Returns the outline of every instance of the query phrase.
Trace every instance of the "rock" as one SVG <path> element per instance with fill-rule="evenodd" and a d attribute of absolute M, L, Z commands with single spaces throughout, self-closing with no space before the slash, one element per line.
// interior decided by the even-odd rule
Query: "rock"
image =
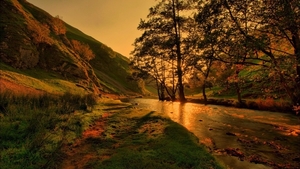
<path fill-rule="evenodd" d="M 295 161 L 300 162 L 300 157 L 297 157 L 292 160 Z"/>
<path fill-rule="evenodd" d="M 241 161 L 243 161 L 245 156 L 243 152 L 239 151 L 239 150 L 237 147 L 236 149 L 232 148 L 226 148 L 225 151 L 228 155 L 234 156 L 238 157 Z"/>
<path fill-rule="evenodd" d="M 235 134 L 230 132 L 226 132 L 226 135 L 235 136 L 237 135 Z"/>

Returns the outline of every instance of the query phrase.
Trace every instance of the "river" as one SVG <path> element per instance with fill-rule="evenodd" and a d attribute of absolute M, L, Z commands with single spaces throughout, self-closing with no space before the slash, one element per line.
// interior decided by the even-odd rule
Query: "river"
<path fill-rule="evenodd" d="M 290 168 L 300 168 L 300 119 L 296 115 L 275 112 L 248 110 L 250 109 L 242 109 L 212 105 L 207 105 L 191 103 L 163 102 L 153 99 L 134 99 L 129 101 L 138 108 L 141 108 L 166 113 L 172 120 L 181 124 L 198 137 L 200 142 L 205 145 L 212 154 L 222 163 L 228 168 L 237 169 L 244 169 Z"/>

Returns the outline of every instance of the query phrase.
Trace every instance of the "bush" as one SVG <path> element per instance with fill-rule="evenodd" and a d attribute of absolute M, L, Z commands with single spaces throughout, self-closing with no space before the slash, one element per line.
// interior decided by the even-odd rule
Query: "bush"
<path fill-rule="evenodd" d="M 72 46 L 73 46 L 73 50 L 80 55 L 80 57 L 87 61 L 89 61 L 94 58 L 95 58 L 95 54 L 93 52 L 90 48 L 89 45 L 85 44 L 82 43 L 76 40 L 71 40 Z"/>
<path fill-rule="evenodd" d="M 57 17 L 53 17 L 52 22 L 53 23 L 52 27 L 56 35 L 65 35 L 66 33 L 66 28 L 64 23 L 59 15 L 55 16 Z"/>
<path fill-rule="evenodd" d="M 258 98 L 252 103 L 248 103 L 248 106 L 251 106 L 252 108 L 256 108 L 260 110 L 278 111 L 290 112 L 291 110 L 291 106 L 290 102 L 282 100 L 283 99 L 277 100 L 272 99 L 274 98 L 268 98 L 264 99 Z"/>

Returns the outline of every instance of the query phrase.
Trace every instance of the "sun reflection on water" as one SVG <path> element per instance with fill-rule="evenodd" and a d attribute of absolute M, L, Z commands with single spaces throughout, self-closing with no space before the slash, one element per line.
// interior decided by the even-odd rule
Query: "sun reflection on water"
<path fill-rule="evenodd" d="M 140 100 L 133 100 L 140 103 L 140 107 L 159 112 L 164 114 L 171 118 L 174 121 L 182 125 L 195 134 L 199 138 L 200 142 L 212 150 L 237 149 L 242 150 L 248 153 L 263 152 L 268 159 L 277 161 L 277 156 L 273 158 L 274 154 L 270 149 L 270 146 L 280 144 L 284 145 L 288 144 L 290 148 L 290 151 L 280 150 L 282 154 L 292 154 L 290 153 L 298 154 L 300 129 L 299 120 L 292 115 L 273 112 L 249 110 L 211 105 L 206 105 L 191 103 L 167 102 L 160 102 L 152 99 L 142 99 Z M 257 165 L 248 163 L 240 162 L 233 157 L 227 155 L 217 154 L 217 155 L 220 160 L 234 168 L 250 168 L 257 167 Z M 251 146 L 251 151 L 248 152 L 247 146 Z M 284 155 L 281 158 L 282 161 L 286 160 Z"/>
<path fill-rule="evenodd" d="M 199 118 L 199 114 L 204 114 L 207 116 L 213 115 L 212 114 L 212 109 L 206 106 L 202 105 L 197 105 L 197 107 L 194 106 L 194 104 L 188 103 L 183 103 L 176 102 L 172 103 L 168 103 L 168 106 L 162 106 L 166 109 L 162 110 L 165 111 L 171 119 L 181 124 L 187 128 L 188 129 L 189 129 L 195 125 L 194 122 L 195 120 L 199 121 L 200 120 L 201 122 L 201 119 L 196 119 L 194 118 Z M 166 110 L 167 108 L 167 112 Z"/>

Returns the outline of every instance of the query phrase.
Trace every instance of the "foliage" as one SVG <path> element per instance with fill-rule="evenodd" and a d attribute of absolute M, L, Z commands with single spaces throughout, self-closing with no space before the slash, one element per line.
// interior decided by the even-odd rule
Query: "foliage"
<path fill-rule="evenodd" d="M 138 67 L 141 71 L 146 71 L 157 80 L 157 84 L 158 94 L 164 95 L 164 91 L 168 89 L 166 84 L 167 79 L 175 76 L 180 77 L 180 70 L 176 69 L 178 63 L 175 62 L 182 56 L 181 64 L 185 77 L 195 83 L 197 78 L 199 84 L 190 84 L 184 85 L 189 87 L 193 86 L 197 87 L 201 83 L 203 87 L 203 96 L 206 101 L 205 87 L 206 81 L 212 81 L 214 86 L 219 86 L 223 88 L 219 93 L 219 95 L 225 94 L 236 95 L 240 104 L 243 104 L 242 97 L 265 98 L 270 98 L 263 103 L 259 103 L 263 108 L 265 103 L 273 105 L 270 99 L 286 99 L 288 96 L 294 107 L 299 104 L 300 92 L 300 70 L 299 66 L 300 60 L 300 23 L 299 2 L 294 0 L 284 1 L 250 1 L 246 0 L 238 1 L 220 1 L 216 0 L 191 2 L 187 3 L 180 1 L 169 1 L 161 1 L 155 6 L 151 8 L 146 20 L 141 20 L 138 29 L 144 31 L 143 35 L 135 41 L 135 49 L 132 53 L 134 57 L 132 58 L 133 64 Z M 176 19 L 172 18 L 172 9 L 176 11 Z M 174 81 L 170 80 L 169 84 L 179 83 L 179 80 Z M 176 5 L 180 5 L 180 9 L 177 12 Z M 176 34 L 176 29 L 178 29 L 180 35 Z M 177 48 L 178 43 L 180 44 L 180 48 Z M 197 12 L 193 13 L 196 7 Z M 172 5 L 176 4 L 174 9 Z M 179 27 L 175 26 L 179 23 Z M 182 11 L 189 11 L 185 13 Z"/>
<path fill-rule="evenodd" d="M 298 71 L 296 64 L 300 62 L 299 47 L 299 34 L 297 33 L 299 29 L 299 20 L 294 17 L 299 16 L 299 4 L 295 1 L 246 1 L 212 1 L 207 2 L 199 1 L 199 11 L 196 18 L 200 25 L 204 23 L 221 23 L 214 31 L 215 36 L 214 38 L 217 44 L 215 49 L 223 54 L 215 58 L 227 63 L 242 64 L 246 66 L 253 65 L 258 65 L 263 68 L 267 67 L 270 72 L 269 74 L 279 81 L 278 85 L 284 89 L 292 102 L 296 104 L 299 97 L 299 84 L 296 75 Z M 236 71 L 235 78 L 231 78 L 238 80 L 239 71 Z M 205 35 L 212 37 L 209 33 Z"/>
<path fill-rule="evenodd" d="M 94 57 L 95 59 L 95 54 L 93 52 L 90 48 L 89 45 L 85 44 L 82 43 L 76 40 L 71 40 L 72 45 L 75 52 L 79 54 L 81 57 L 87 61 L 89 61 L 93 59 Z"/>
<path fill-rule="evenodd" d="M 53 19 L 53 23 L 52 28 L 53 28 L 56 35 L 65 35 L 66 33 L 66 28 L 64 23 L 59 15 L 56 15 L 58 16 L 51 18 Z"/>
<path fill-rule="evenodd" d="M 86 126 L 83 118 L 89 115 L 91 113 L 85 113 L 89 108 L 95 104 L 95 97 L 91 95 L 82 96 L 67 94 L 60 96 L 49 95 L 31 96 L 18 96 L 7 93 L 0 93 L 0 158 L 1 156 L 0 164 L 1 168 L 21 168 L 26 166 L 26 168 L 58 168 L 58 163 L 63 156 L 63 152 L 61 150 L 62 145 L 73 141 L 77 135 L 79 137 Z M 74 113 L 74 111 L 79 109 L 86 110 L 81 113 Z M 90 120 L 95 117 L 89 116 Z"/>
<path fill-rule="evenodd" d="M 185 51 L 184 36 L 188 31 L 187 23 L 190 21 L 190 18 L 184 15 L 184 13 L 190 11 L 191 2 L 174 0 L 169 0 L 167 1 L 160 1 L 154 6 L 150 8 L 149 13 L 146 20 L 141 20 L 138 29 L 144 31 L 141 37 L 137 38 L 134 43 L 135 48 L 132 52 L 133 57 L 131 59 L 134 66 L 136 66 L 143 71 L 146 71 L 154 77 L 156 81 L 159 98 L 163 100 L 165 91 L 174 101 L 178 88 L 179 98 L 183 102 L 185 99 L 183 85 L 183 77 L 187 66 L 185 62 L 188 53 Z"/>
<path fill-rule="evenodd" d="M 45 24 L 41 24 L 37 22 L 34 20 L 28 20 L 28 28 L 32 33 L 31 37 L 32 35 L 33 40 L 36 44 L 45 43 L 51 44 L 53 43 L 51 39 L 49 37 L 50 32 L 49 27 L 49 26 Z"/>

